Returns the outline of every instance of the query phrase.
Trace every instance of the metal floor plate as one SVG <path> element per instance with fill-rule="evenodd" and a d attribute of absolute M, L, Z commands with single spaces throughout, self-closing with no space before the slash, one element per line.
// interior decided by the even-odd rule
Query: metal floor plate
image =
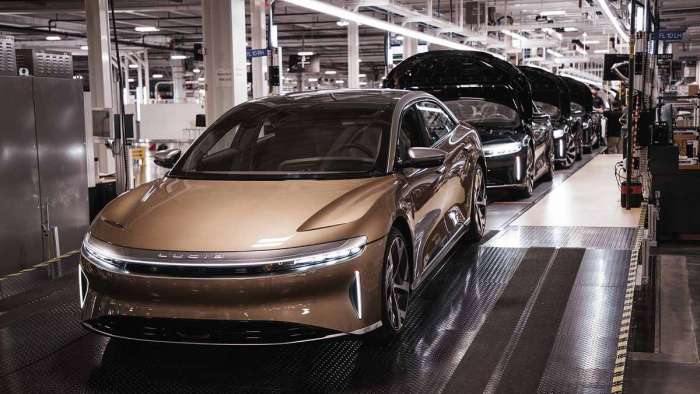
<path fill-rule="evenodd" d="M 636 228 L 578 227 L 550 227 L 528 226 L 509 226 L 485 245 L 493 247 L 557 247 L 626 250 L 631 249 L 636 232 Z"/>

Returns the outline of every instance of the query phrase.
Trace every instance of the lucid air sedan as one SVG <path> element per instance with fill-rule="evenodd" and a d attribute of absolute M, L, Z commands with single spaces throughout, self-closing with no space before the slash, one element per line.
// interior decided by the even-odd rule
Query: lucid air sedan
<path fill-rule="evenodd" d="M 531 85 L 535 104 L 550 117 L 553 128 L 553 147 L 555 163 L 560 167 L 565 168 L 571 167 L 580 155 L 582 132 L 579 119 L 572 117 L 571 110 L 572 101 L 567 83 L 562 78 L 542 69 L 526 66 L 518 67 L 527 77 Z"/>
<path fill-rule="evenodd" d="M 599 119 L 597 115 L 594 115 L 593 106 L 593 99 L 588 86 L 581 82 L 569 77 L 560 77 L 568 84 L 571 100 L 572 116 L 581 126 L 581 153 L 589 153 L 600 145 L 601 132 L 598 126 Z"/>
<path fill-rule="evenodd" d="M 434 274 L 452 248 L 465 237 L 477 241 L 483 234 L 486 214 L 485 163 L 477 131 L 461 123 L 433 96 L 420 92 L 381 90 L 339 90 L 272 97 L 246 102 L 227 112 L 204 132 L 186 152 L 160 151 L 156 163 L 172 168 L 164 178 L 129 191 L 111 202 L 95 219 L 82 245 L 80 267 L 80 302 L 84 326 L 109 336 L 151 341 L 220 344 L 279 344 L 374 332 L 371 336 L 386 339 L 401 332 L 414 292 Z"/>
<path fill-rule="evenodd" d="M 552 127 L 548 116 L 540 111 L 533 105 L 531 87 L 525 75 L 512 65 L 489 54 L 481 52 L 447 50 L 443 51 L 432 51 L 415 55 L 403 61 L 390 72 L 385 81 L 384 87 L 425 91 L 441 99 L 460 120 L 476 127 L 483 143 L 487 164 L 487 187 L 492 188 L 506 188 L 518 190 L 525 196 L 531 196 L 536 181 L 540 178 L 547 180 L 552 179 L 554 167 L 554 152 L 552 148 Z"/>

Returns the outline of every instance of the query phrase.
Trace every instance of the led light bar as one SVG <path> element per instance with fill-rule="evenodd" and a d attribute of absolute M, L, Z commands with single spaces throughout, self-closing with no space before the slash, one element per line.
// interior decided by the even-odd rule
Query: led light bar
<path fill-rule="evenodd" d="M 332 16 L 339 19 L 354 22 L 381 30 L 402 35 L 402 36 L 409 37 L 448 48 L 459 50 L 469 50 L 485 52 L 483 50 L 431 35 L 413 30 L 397 25 L 354 12 L 317 0 L 284 0 L 285 2 L 316 12 Z"/>
<path fill-rule="evenodd" d="M 527 41 L 528 39 L 522 35 L 518 33 L 505 29 L 501 30 L 502 33 L 516 39 L 523 41 Z"/>
<path fill-rule="evenodd" d="M 627 43 L 629 42 L 629 37 L 626 31 L 622 27 L 619 20 L 613 13 L 607 0 L 596 0 L 603 12 L 606 16 L 610 22 L 617 31 L 619 36 Z"/>

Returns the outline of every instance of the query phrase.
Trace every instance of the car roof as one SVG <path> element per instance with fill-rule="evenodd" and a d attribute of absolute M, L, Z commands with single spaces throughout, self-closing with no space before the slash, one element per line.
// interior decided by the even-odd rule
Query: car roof
<path fill-rule="evenodd" d="M 306 104 L 325 102 L 336 102 L 349 103 L 387 105 L 394 105 L 403 99 L 415 96 L 430 96 L 424 93 L 393 89 L 336 89 L 332 90 L 322 90 L 303 92 L 295 92 L 277 96 L 270 96 L 258 100 L 265 101 L 281 105 Z"/>

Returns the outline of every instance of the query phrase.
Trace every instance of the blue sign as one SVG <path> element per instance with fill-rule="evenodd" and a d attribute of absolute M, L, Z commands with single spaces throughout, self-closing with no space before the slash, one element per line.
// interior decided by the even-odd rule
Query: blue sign
<path fill-rule="evenodd" d="M 268 56 L 269 52 L 269 50 L 265 48 L 261 49 L 247 49 L 247 58 L 263 57 Z"/>
<path fill-rule="evenodd" d="M 683 39 L 683 31 L 660 31 L 656 33 L 656 37 L 658 40 L 670 42 L 673 41 L 682 41 Z"/>

